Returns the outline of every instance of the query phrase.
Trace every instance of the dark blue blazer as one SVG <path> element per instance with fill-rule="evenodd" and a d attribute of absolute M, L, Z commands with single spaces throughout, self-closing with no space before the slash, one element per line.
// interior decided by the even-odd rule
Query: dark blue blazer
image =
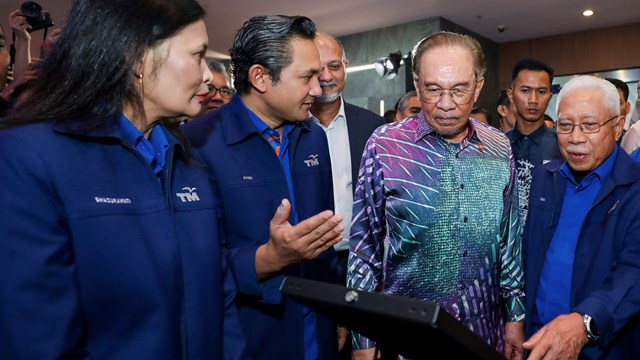
<path fill-rule="evenodd" d="M 602 186 L 584 221 L 576 246 L 572 276 L 570 305 L 572 311 L 589 314 L 593 317 L 601 336 L 599 344 L 587 344 L 581 354 L 581 359 L 636 359 L 640 350 L 640 165 L 636 163 L 623 151 L 619 149 L 612 173 Z M 529 213 L 524 233 L 523 248 L 525 263 L 526 308 L 525 334 L 528 339 L 532 334 L 532 318 L 541 270 L 545 259 L 545 255 L 557 226 L 566 187 L 566 179 L 557 171 L 564 161 L 557 160 L 536 168 L 534 174 L 529 201 Z"/>
<path fill-rule="evenodd" d="M 355 185 L 357 181 L 359 168 L 365 145 L 367 141 L 375 129 L 385 123 L 385 119 L 381 116 L 369 110 L 344 102 L 344 106 L 347 125 L 351 157 L 352 179 L 353 185 L 351 190 L 355 191 Z"/>
<path fill-rule="evenodd" d="M 312 261 L 287 267 L 279 274 L 261 282 L 257 282 L 255 268 L 255 255 L 257 248 L 268 241 L 270 221 L 283 198 L 289 198 L 287 182 L 279 160 L 268 142 L 258 133 L 243 104 L 240 96 L 236 95 L 231 102 L 221 108 L 183 126 L 186 134 L 196 152 L 203 158 L 210 171 L 212 183 L 221 200 L 218 209 L 222 228 L 226 232 L 223 243 L 227 250 L 236 278 L 239 293 L 236 300 L 239 307 L 241 323 L 247 338 L 247 346 L 252 358 L 269 359 L 304 359 L 304 351 L 302 307 L 298 304 L 281 296 L 279 289 L 284 275 L 298 276 L 324 281 L 337 282 L 335 271 L 336 262 L 334 250 L 330 249 Z M 328 209 L 333 209 L 333 197 L 330 159 L 325 132 L 313 121 L 298 122 L 289 137 L 289 153 L 297 213 L 300 221 Z M 317 325 L 319 359 L 335 359 L 337 355 L 336 325 L 318 314 Z"/>

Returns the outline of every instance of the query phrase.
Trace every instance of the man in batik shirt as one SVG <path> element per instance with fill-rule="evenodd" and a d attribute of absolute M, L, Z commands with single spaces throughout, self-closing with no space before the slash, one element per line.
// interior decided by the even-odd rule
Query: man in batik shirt
<path fill-rule="evenodd" d="M 415 48 L 413 62 L 414 85 L 420 97 L 423 109 L 419 115 L 403 122 L 388 124 L 376 130 L 367 143 L 355 191 L 347 287 L 423 300 L 437 303 L 507 358 L 522 358 L 524 309 L 523 272 L 521 256 L 521 235 L 515 177 L 515 167 L 508 138 L 498 130 L 468 117 L 483 85 L 485 66 L 482 50 L 478 42 L 470 37 L 453 33 L 441 32 L 423 39 Z M 375 352 L 375 343 L 357 334 L 353 340 L 355 359 L 373 359 Z"/>

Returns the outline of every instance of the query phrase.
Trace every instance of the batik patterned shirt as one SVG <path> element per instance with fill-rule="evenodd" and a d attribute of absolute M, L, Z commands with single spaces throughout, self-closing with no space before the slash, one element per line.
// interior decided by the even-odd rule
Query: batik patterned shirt
<path fill-rule="evenodd" d="M 515 167 L 508 139 L 499 131 L 474 120 L 469 121 L 467 137 L 459 144 L 449 143 L 427 125 L 421 114 L 398 123 L 388 124 L 377 129 L 368 141 L 363 156 L 354 198 L 347 286 L 355 289 L 379 292 L 437 303 L 497 350 L 504 351 L 504 321 L 524 321 L 523 269 L 521 255 L 521 233 L 515 177 Z M 374 347 L 373 342 L 356 334 L 354 338 L 354 349 Z"/>

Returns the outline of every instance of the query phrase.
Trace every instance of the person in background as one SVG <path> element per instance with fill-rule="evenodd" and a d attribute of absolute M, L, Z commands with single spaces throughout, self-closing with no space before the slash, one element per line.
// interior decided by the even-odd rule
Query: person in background
<path fill-rule="evenodd" d="M 422 110 L 422 106 L 415 90 L 411 90 L 406 93 L 399 99 L 398 104 L 397 110 L 395 114 L 395 121 L 399 121 L 411 116 L 419 114 Z"/>
<path fill-rule="evenodd" d="M 343 217 L 344 221 L 343 240 L 334 246 L 338 258 L 339 272 L 340 277 L 346 282 L 346 268 L 349 249 L 349 236 L 354 186 L 353 183 L 357 178 L 360 162 L 366 141 L 376 128 L 384 124 L 385 119 L 373 112 L 345 101 L 342 95 L 346 83 L 347 75 L 346 70 L 349 63 L 342 44 L 334 37 L 328 34 L 319 32 L 314 40 L 319 50 L 324 67 L 319 76 L 319 82 L 322 89 L 322 95 L 315 97 L 310 111 L 312 119 L 316 121 L 326 133 L 330 151 L 333 183 L 333 195 L 335 203 L 335 212 Z"/>
<path fill-rule="evenodd" d="M 203 103 L 203 109 L 201 115 L 207 112 L 215 110 L 229 102 L 235 93 L 235 91 L 230 87 L 229 76 L 225 66 L 221 61 L 209 61 L 208 64 L 212 74 L 212 81 L 208 84 L 210 92 L 208 100 Z"/>
<path fill-rule="evenodd" d="M 508 139 L 501 131 L 470 118 L 471 109 L 484 84 L 485 61 L 480 44 L 469 36 L 440 31 L 420 41 L 413 51 L 412 68 L 414 83 L 422 104 L 422 112 L 417 116 L 378 128 L 367 142 L 361 163 L 354 200 L 347 287 L 356 289 L 435 302 L 507 358 L 521 358 L 524 335 L 524 291 L 519 214 L 516 195 L 515 168 Z M 373 359 L 376 353 L 374 341 L 355 334 L 353 346 L 354 359 Z"/>
<path fill-rule="evenodd" d="M 628 100 L 629 98 L 629 88 L 627 84 L 623 81 L 619 79 L 615 78 L 604 78 L 613 84 L 616 88 L 619 95 L 620 109 L 620 114 L 625 116 L 625 121 L 626 123 L 626 118 L 630 111 L 631 106 Z M 629 154 L 639 146 L 640 146 L 640 134 L 637 134 L 635 130 L 636 129 L 632 130 L 633 135 L 626 137 L 626 132 L 623 128 L 623 131 L 619 141 L 619 145 Z"/>
<path fill-rule="evenodd" d="M 499 128 L 505 133 L 511 130 L 515 125 L 516 121 L 515 114 L 516 112 L 514 104 L 510 101 L 506 88 L 500 92 L 498 97 L 496 105 L 496 110 L 500 116 L 499 123 L 500 121 Z"/>
<path fill-rule="evenodd" d="M 605 80 L 591 76 L 577 76 L 566 83 L 558 95 L 557 130 L 559 146 L 564 158 L 542 165 L 535 171 L 530 194 L 529 214 L 523 237 L 526 280 L 526 335 L 528 340 L 522 345 L 530 351 L 528 360 L 549 359 L 590 359 L 623 360 L 637 358 L 640 335 L 640 189 L 640 164 L 635 163 L 616 145 L 626 119 L 620 114 L 619 98 L 615 87 Z"/>
<path fill-rule="evenodd" d="M 531 182 L 531 175 L 535 167 L 552 160 L 562 158 L 558 146 L 556 132 L 545 125 L 545 119 L 544 115 L 552 96 L 551 87 L 554 70 L 545 63 L 532 59 L 525 59 L 518 62 L 513 68 L 511 87 L 507 90 L 510 101 L 515 105 L 516 126 L 506 134 L 510 141 L 516 164 L 517 181 L 522 225 L 525 226 L 528 209 L 529 190 Z"/>
<path fill-rule="evenodd" d="M 64 29 L 49 53 L 39 64 L 38 73 L 0 124 L 0 259 L 0 359 L 243 359 L 244 342 L 234 301 L 235 283 L 225 260 L 215 217 L 217 197 L 210 187 L 208 174 L 196 162 L 171 119 L 183 115 L 195 115 L 200 109 L 200 96 L 206 93 L 211 75 L 204 61 L 208 40 L 202 7 L 195 0 L 76 0 L 71 6 Z"/>
<path fill-rule="evenodd" d="M 491 125 L 491 119 L 492 121 L 491 115 L 487 110 L 481 107 L 473 107 L 471 111 L 471 117 L 472 117 L 481 122 L 482 122 L 487 125 Z"/>
<path fill-rule="evenodd" d="M 4 90 L 8 81 L 10 64 L 10 54 L 9 50 L 7 37 L 2 26 L 0 24 L 0 119 L 8 107 L 8 94 L 5 94 Z"/>
<path fill-rule="evenodd" d="M 284 276 L 293 276 L 340 284 L 336 272 L 336 257 L 333 246 L 342 239 L 342 216 L 333 212 L 334 203 L 330 154 L 325 131 L 308 116 L 315 98 L 323 95 L 319 80 L 324 68 L 316 42 L 316 27 L 313 21 L 303 16 L 255 16 L 245 22 L 236 34 L 230 53 L 235 87 L 238 92 L 228 104 L 182 126 L 195 151 L 203 158 L 210 174 L 215 191 L 220 194 L 219 221 L 226 234 L 224 245 L 229 253 L 238 286 L 237 300 L 242 326 L 248 338 L 248 357 L 257 359 L 334 360 L 338 357 L 337 325 L 323 315 L 313 312 L 281 294 L 280 289 Z"/>
<path fill-rule="evenodd" d="M 338 261 L 338 274 L 342 284 L 346 284 L 346 270 L 349 251 L 349 241 L 350 223 L 352 218 L 353 192 L 355 188 L 353 183 L 357 176 L 363 151 L 366 142 L 375 129 L 385 123 L 385 119 L 371 111 L 349 103 L 344 100 L 342 93 L 346 84 L 347 74 L 346 70 L 349 62 L 343 47 L 339 40 L 327 33 L 319 32 L 314 40 L 319 50 L 324 67 L 319 76 L 319 82 L 322 89 L 322 95 L 316 97 L 310 110 L 312 119 L 316 121 L 326 133 L 331 157 L 331 163 L 333 187 L 333 196 L 335 203 L 335 212 L 343 218 L 343 239 L 334 247 Z M 347 332 L 341 326 L 339 336 L 339 349 L 343 348 L 346 342 Z M 351 352 L 347 350 L 342 351 L 346 357 Z"/>
<path fill-rule="evenodd" d="M 385 123 L 392 123 L 396 121 L 396 117 L 397 111 L 396 109 L 389 109 L 384 112 L 383 117 L 385 119 Z"/>
<path fill-rule="evenodd" d="M 31 53 L 30 51 L 31 37 L 28 31 L 29 27 L 25 17 L 21 14 L 19 10 L 14 10 L 9 15 L 9 24 L 15 39 L 13 46 L 15 50 L 13 59 L 10 58 L 10 54 L 7 35 L 4 33 L 4 29 L 0 26 L 0 119 L 7 110 L 8 110 L 11 98 L 15 90 L 18 86 L 33 77 L 30 67 L 31 61 Z M 8 76 L 10 65 L 12 68 L 12 78 L 10 82 Z"/>
<path fill-rule="evenodd" d="M 555 129 L 555 123 L 552 117 L 549 115 L 545 113 L 544 116 L 545 125 L 549 128 L 551 129 Z"/>

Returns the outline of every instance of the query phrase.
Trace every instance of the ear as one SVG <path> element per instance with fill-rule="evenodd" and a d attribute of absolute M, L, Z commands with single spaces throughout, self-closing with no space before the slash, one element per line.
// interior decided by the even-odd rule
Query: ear
<path fill-rule="evenodd" d="M 503 104 L 499 105 L 498 104 L 497 111 L 501 117 L 505 117 L 507 113 L 506 108 L 505 110 L 505 105 L 501 105 Z"/>
<path fill-rule="evenodd" d="M 480 77 L 477 82 L 474 96 L 474 103 L 477 102 L 479 96 L 483 87 L 484 83 L 484 77 Z"/>
<path fill-rule="evenodd" d="M 507 95 L 511 104 L 515 103 L 514 102 L 513 97 L 513 90 L 510 86 L 507 90 Z"/>
<path fill-rule="evenodd" d="M 615 133 L 615 137 L 616 141 L 618 141 L 622 135 L 622 132 L 625 124 L 626 118 L 626 116 L 620 115 L 619 115 L 616 123 L 614 129 Z"/>
<path fill-rule="evenodd" d="M 248 73 L 248 81 L 252 84 L 253 88 L 257 90 L 258 92 L 262 93 L 266 92 L 269 85 L 271 85 L 271 77 L 267 74 L 266 70 L 263 66 L 258 64 L 254 64 L 249 68 Z"/>
<path fill-rule="evenodd" d="M 416 91 L 417 97 L 420 103 L 422 103 L 422 95 L 419 89 L 418 83 L 418 79 L 415 77 L 413 77 L 413 83 L 415 91 Z"/>

